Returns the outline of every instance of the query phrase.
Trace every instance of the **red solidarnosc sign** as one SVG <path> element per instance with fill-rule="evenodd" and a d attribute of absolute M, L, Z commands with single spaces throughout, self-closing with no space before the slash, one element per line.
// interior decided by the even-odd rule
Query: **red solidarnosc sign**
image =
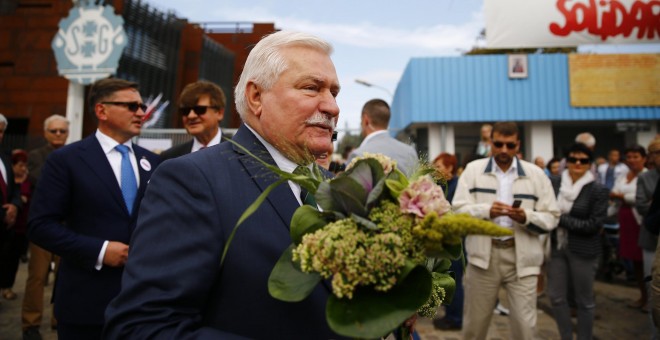
<path fill-rule="evenodd" d="M 580 32 L 586 29 L 590 34 L 597 35 L 604 41 L 609 37 L 620 35 L 629 38 L 634 29 L 637 28 L 636 38 L 641 39 L 655 39 L 660 38 L 660 1 L 655 0 L 649 1 L 636 1 L 628 8 L 621 2 L 616 0 L 606 1 L 591 0 L 587 3 L 576 2 L 569 0 L 557 0 L 556 7 L 566 20 L 563 25 L 553 22 L 548 26 L 553 35 L 562 36 L 567 36 L 573 32 Z"/>

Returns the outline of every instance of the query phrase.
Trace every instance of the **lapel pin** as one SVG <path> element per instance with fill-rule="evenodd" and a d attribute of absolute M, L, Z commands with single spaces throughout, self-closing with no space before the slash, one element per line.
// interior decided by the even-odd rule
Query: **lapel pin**
<path fill-rule="evenodd" d="M 139 162 L 142 169 L 148 172 L 151 170 L 151 165 L 149 161 L 145 158 L 143 157 Z"/>

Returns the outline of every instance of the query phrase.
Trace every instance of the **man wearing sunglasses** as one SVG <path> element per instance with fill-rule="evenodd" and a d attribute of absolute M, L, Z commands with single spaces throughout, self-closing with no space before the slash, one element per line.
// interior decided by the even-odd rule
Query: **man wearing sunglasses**
<path fill-rule="evenodd" d="M 59 264 L 59 257 L 31 242 L 29 248 L 30 253 L 28 265 L 28 271 L 21 313 L 23 334 L 24 340 L 41 339 L 39 332 L 43 311 L 44 288 L 48 278 L 51 263 L 55 264 L 55 273 Z M 46 144 L 29 152 L 28 157 L 28 175 L 32 184 L 36 187 L 41 174 L 42 168 L 48 156 L 54 151 L 64 146 L 69 134 L 69 122 L 66 117 L 56 114 L 50 116 L 44 120 L 44 136 L 47 142 Z M 56 320 L 53 314 L 50 325 L 54 330 L 57 326 Z"/>
<path fill-rule="evenodd" d="M 218 124 L 223 120 L 226 100 L 225 96 L 221 88 L 215 84 L 207 81 L 197 81 L 186 86 L 182 92 L 179 99 L 180 104 L 178 112 L 182 118 L 184 126 L 188 133 L 194 137 L 191 141 L 175 146 L 162 152 L 160 155 L 162 161 L 197 151 L 201 149 L 219 144 L 222 140 L 223 136 Z"/>
<path fill-rule="evenodd" d="M 491 157 L 470 162 L 460 177 L 453 201 L 454 210 L 459 213 L 467 213 L 475 217 L 490 220 L 501 226 L 512 229 L 514 236 L 497 238 L 477 235 L 467 236 L 465 245 L 468 259 L 464 283 L 466 299 L 465 303 L 463 327 L 465 339 L 485 339 L 500 288 L 506 289 L 509 303 L 512 339 L 533 339 L 537 319 L 536 306 L 537 276 L 544 258 L 544 247 L 538 235 L 546 234 L 555 228 L 560 214 L 550 180 L 538 166 L 515 157 L 521 145 L 517 125 L 512 122 L 498 122 L 493 126 L 491 142 Z"/>
<path fill-rule="evenodd" d="M 104 312 L 108 303 L 119 291 L 123 268 L 128 256 L 128 244 L 135 226 L 140 202 L 150 178 L 159 161 L 158 156 L 132 143 L 130 139 L 140 134 L 145 106 L 135 83 L 120 79 L 102 79 L 93 84 L 89 91 L 88 102 L 98 121 L 98 128 L 95 133 L 82 140 L 63 147 L 53 152 L 46 161 L 30 209 L 28 236 L 31 241 L 61 257 L 54 294 L 54 309 L 58 324 L 58 339 L 99 339 L 104 321 Z"/>

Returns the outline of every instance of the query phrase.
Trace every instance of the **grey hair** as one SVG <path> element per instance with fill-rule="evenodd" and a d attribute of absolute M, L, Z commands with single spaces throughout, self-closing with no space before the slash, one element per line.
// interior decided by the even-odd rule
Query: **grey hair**
<path fill-rule="evenodd" d="M 8 125 L 8 121 L 7 119 L 4 115 L 0 113 L 0 124 L 4 124 L 4 126 L 6 129 Z"/>
<path fill-rule="evenodd" d="M 575 142 L 585 144 L 587 147 L 592 148 L 594 147 L 596 143 L 596 139 L 595 138 L 591 133 L 587 132 L 583 132 L 583 133 L 578 134 L 575 139 Z"/>
<path fill-rule="evenodd" d="M 44 120 L 44 131 L 46 131 L 51 123 L 55 121 L 62 121 L 66 123 L 67 125 L 67 127 L 70 123 L 68 119 L 61 115 L 55 114 L 50 116 Z"/>
<path fill-rule="evenodd" d="M 332 54 L 333 50 L 332 46 L 324 40 L 311 34 L 289 31 L 279 31 L 263 37 L 254 47 L 249 54 L 238 82 L 235 88 L 234 93 L 236 108 L 243 122 L 249 110 L 246 95 L 246 90 L 247 84 L 251 81 L 261 86 L 264 90 L 268 90 L 272 87 L 279 77 L 288 67 L 287 63 L 281 53 L 282 48 L 293 46 L 302 46 L 320 50 L 328 55 Z"/>

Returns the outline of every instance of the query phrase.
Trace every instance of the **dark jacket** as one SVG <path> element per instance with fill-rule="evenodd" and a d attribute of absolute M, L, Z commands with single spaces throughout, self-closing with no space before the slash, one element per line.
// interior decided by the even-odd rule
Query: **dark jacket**
<path fill-rule="evenodd" d="M 603 225 L 603 221 L 607 214 L 608 199 L 609 193 L 608 189 L 594 181 L 583 186 L 583 187 L 575 201 L 570 212 L 561 214 L 558 226 L 565 228 L 568 232 L 568 249 L 574 254 L 585 257 L 596 257 L 600 254 L 601 246 L 599 233 Z M 551 181 L 556 195 L 558 195 L 561 181 L 561 177 L 557 176 L 552 176 Z M 554 230 L 551 235 L 552 243 L 552 250 L 556 249 L 557 244 L 556 237 L 557 230 Z"/>
<path fill-rule="evenodd" d="M 103 324 L 105 307 L 119 291 L 123 268 L 104 266 L 99 271 L 94 268 L 105 240 L 122 242 L 128 245 L 137 220 L 137 211 L 150 178 L 159 161 L 156 155 L 145 149 L 133 144 L 134 153 L 139 165 L 139 187 L 131 215 L 126 206 L 119 184 L 110 164 L 97 138 L 94 134 L 82 140 L 65 146 L 51 153 L 42 169 L 40 181 L 37 187 L 30 207 L 28 227 L 28 238 L 42 248 L 61 256 L 61 261 L 54 290 L 55 315 L 59 321 L 72 324 L 93 325 Z"/>
<path fill-rule="evenodd" d="M 276 262 L 291 242 L 289 227 L 294 211 L 300 206 L 288 184 L 277 186 L 250 218 L 246 219 L 235 235 L 222 267 L 220 261 L 224 248 L 240 216 L 268 186 L 279 179 L 276 175 L 232 143 L 222 143 L 216 146 L 163 162 L 152 178 L 140 210 L 140 220 L 133 236 L 130 254 L 122 280 L 122 290 L 107 308 L 104 339 L 230 339 L 240 337 L 258 339 L 324 339 L 341 338 L 329 330 L 325 317 L 326 302 L 331 292 L 329 286 L 320 283 L 304 301 L 293 303 L 276 300 L 268 292 L 268 278 Z M 263 155 L 264 161 L 275 165 L 267 150 L 250 130 L 243 124 L 232 139 L 256 155 Z"/>

